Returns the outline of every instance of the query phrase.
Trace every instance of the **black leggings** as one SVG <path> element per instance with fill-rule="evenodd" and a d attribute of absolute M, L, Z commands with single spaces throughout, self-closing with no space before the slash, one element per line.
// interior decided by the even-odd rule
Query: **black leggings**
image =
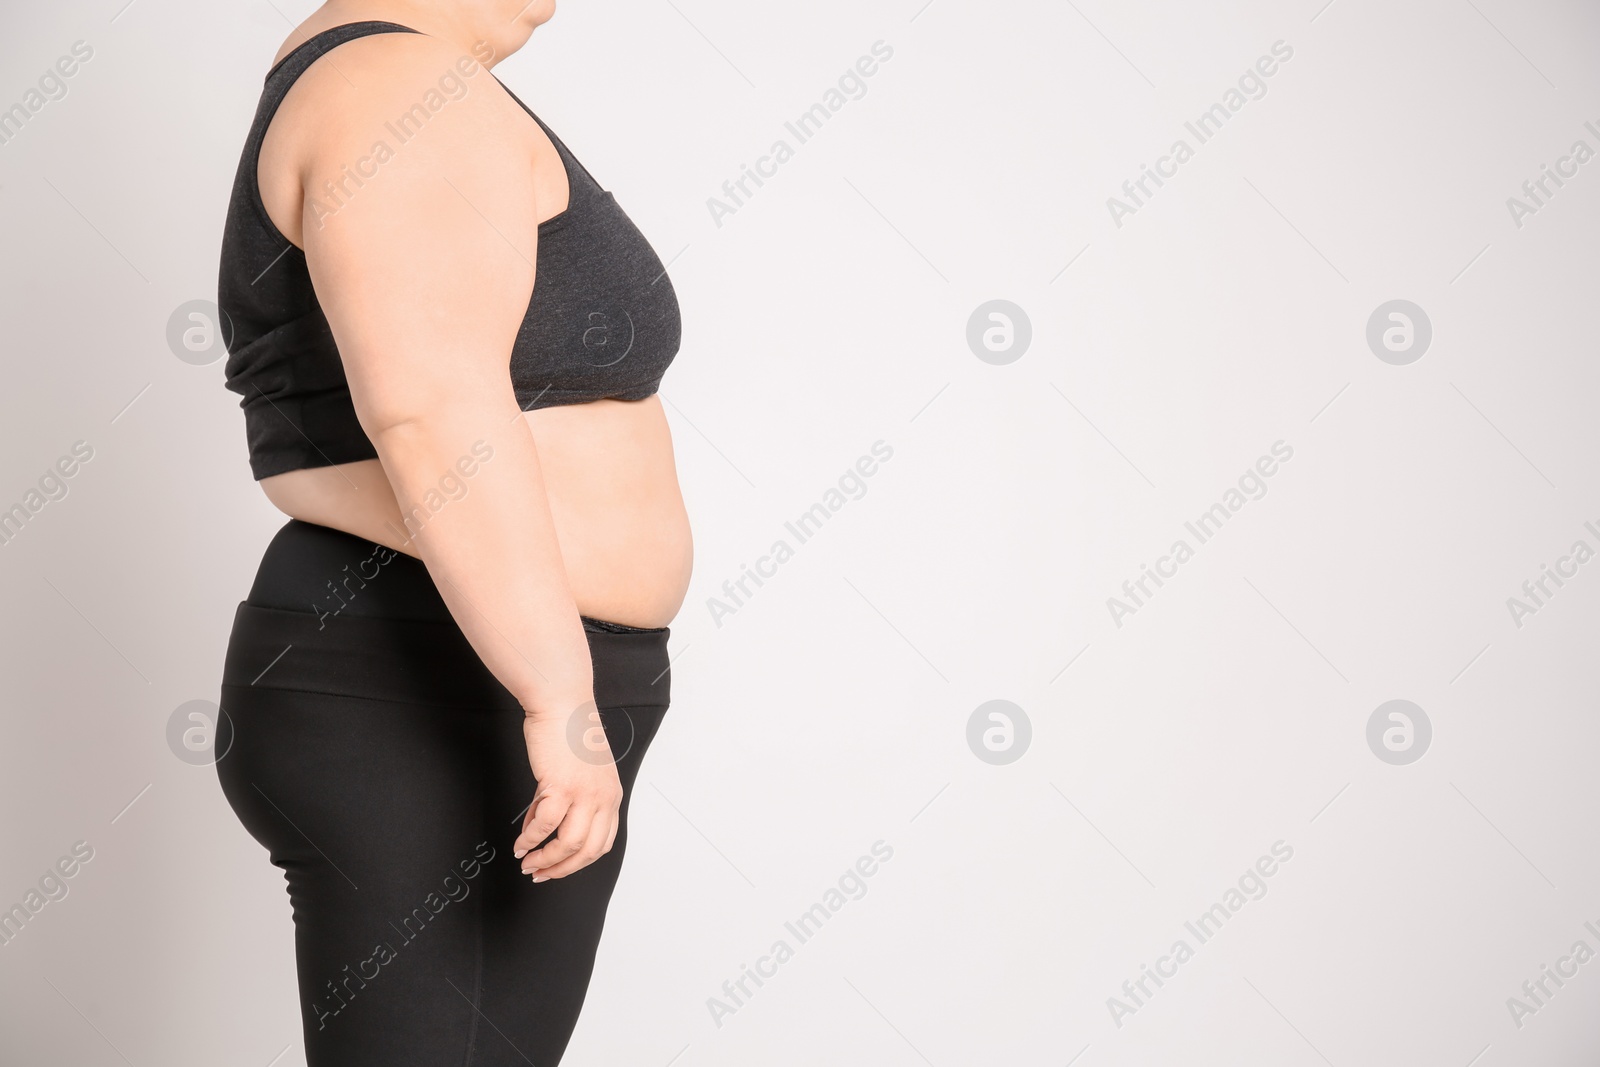
<path fill-rule="evenodd" d="M 306 1056 L 311 1067 L 554 1067 L 566 1048 L 585 996 L 607 907 L 625 851 L 627 803 L 643 756 L 668 706 L 667 629 L 637 629 L 585 618 L 601 718 L 626 793 L 612 851 L 573 875 L 534 885 L 509 851 L 535 789 L 523 740 L 521 707 L 484 666 L 452 619 L 421 561 L 324 527 L 291 520 L 266 552 L 248 600 L 238 607 L 227 651 L 214 752 L 223 792 L 245 827 L 284 872 L 293 915 Z"/>

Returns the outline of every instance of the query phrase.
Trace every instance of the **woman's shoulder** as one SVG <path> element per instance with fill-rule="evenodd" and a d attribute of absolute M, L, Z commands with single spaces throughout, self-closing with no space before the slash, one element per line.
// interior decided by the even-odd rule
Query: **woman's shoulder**
<path fill-rule="evenodd" d="M 348 37 L 336 26 L 330 31 L 292 34 L 278 54 L 270 78 L 287 79 L 285 107 L 297 103 L 318 107 L 321 117 L 336 122 L 343 117 L 398 116 L 419 105 L 434 114 L 451 104 L 478 97 L 473 109 L 509 112 L 505 92 L 479 92 L 480 86 L 495 81 L 487 66 L 495 57 L 486 42 L 477 42 L 470 48 L 429 35 L 397 30 Z"/>
<path fill-rule="evenodd" d="M 296 43 L 293 35 L 285 45 L 284 60 L 300 58 L 280 73 L 294 79 L 279 108 L 290 121 L 279 125 L 295 129 L 293 155 L 302 159 L 376 152 L 386 155 L 398 152 L 426 128 L 436 151 L 454 152 L 465 142 L 485 137 L 507 139 L 505 143 L 515 144 L 526 120 L 519 106 L 498 85 L 486 64 L 494 58 L 486 43 L 468 47 L 421 33 L 374 33 L 334 43 L 314 33 Z"/>

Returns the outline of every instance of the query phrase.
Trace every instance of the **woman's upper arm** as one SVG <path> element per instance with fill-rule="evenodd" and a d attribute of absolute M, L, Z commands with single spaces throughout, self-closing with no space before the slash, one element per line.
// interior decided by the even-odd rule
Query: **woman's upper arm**
<path fill-rule="evenodd" d="M 592 671 L 587 641 L 566 576 L 532 433 L 522 417 L 510 379 L 510 354 L 533 288 L 537 213 L 526 127 L 515 124 L 514 102 L 481 69 L 465 93 L 428 107 L 430 91 L 459 58 L 453 50 L 433 40 L 397 34 L 362 39 L 329 54 L 340 66 L 315 87 L 328 112 L 297 158 L 304 159 L 304 246 L 313 283 L 333 332 L 358 418 L 375 447 L 413 540 L 456 621 L 485 664 L 530 713 L 564 715 L 593 699 Z M 433 505 L 441 476 L 481 443 L 493 458 L 473 475 L 472 488 Z M 426 113 L 402 143 L 395 132 L 402 115 Z M 360 55 L 346 56 L 345 48 L 370 44 Z M 329 197 L 325 181 L 345 185 Z"/>
<path fill-rule="evenodd" d="M 435 39 L 396 34 L 362 39 L 359 55 L 334 54 L 342 69 L 322 72 L 318 99 L 327 112 L 305 143 L 303 241 L 310 276 L 340 352 L 358 416 L 370 438 L 427 416 L 499 411 L 516 404 L 509 380 L 509 354 L 534 284 L 537 211 L 530 159 L 507 96 L 481 66 L 471 78 L 458 75 L 458 51 Z M 440 81 L 451 74 L 464 89 L 454 99 L 440 91 Z"/>

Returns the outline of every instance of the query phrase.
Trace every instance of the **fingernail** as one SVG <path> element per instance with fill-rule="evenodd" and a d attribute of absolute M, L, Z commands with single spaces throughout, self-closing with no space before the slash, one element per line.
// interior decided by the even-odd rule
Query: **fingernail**
<path fill-rule="evenodd" d="M 516 849 L 513 854 L 515 859 L 521 859 L 526 854 L 527 850 L 525 849 Z"/>
<path fill-rule="evenodd" d="M 549 880 L 548 876 L 536 876 L 531 880 L 535 884 Z"/>

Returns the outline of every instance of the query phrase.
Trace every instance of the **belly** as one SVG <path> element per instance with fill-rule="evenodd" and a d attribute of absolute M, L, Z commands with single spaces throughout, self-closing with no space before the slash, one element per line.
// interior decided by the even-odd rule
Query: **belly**
<path fill-rule="evenodd" d="M 547 497 L 570 584 L 581 614 L 627 625 L 647 627 L 666 626 L 682 606 L 692 567 L 692 535 L 677 479 L 670 431 L 659 399 L 653 396 L 641 401 L 605 400 L 523 413 L 537 444 Z M 262 480 L 261 485 L 274 505 L 291 517 L 345 531 L 412 555 L 416 550 L 394 536 L 400 524 L 400 508 L 378 461 L 368 461 L 294 471 Z"/>

